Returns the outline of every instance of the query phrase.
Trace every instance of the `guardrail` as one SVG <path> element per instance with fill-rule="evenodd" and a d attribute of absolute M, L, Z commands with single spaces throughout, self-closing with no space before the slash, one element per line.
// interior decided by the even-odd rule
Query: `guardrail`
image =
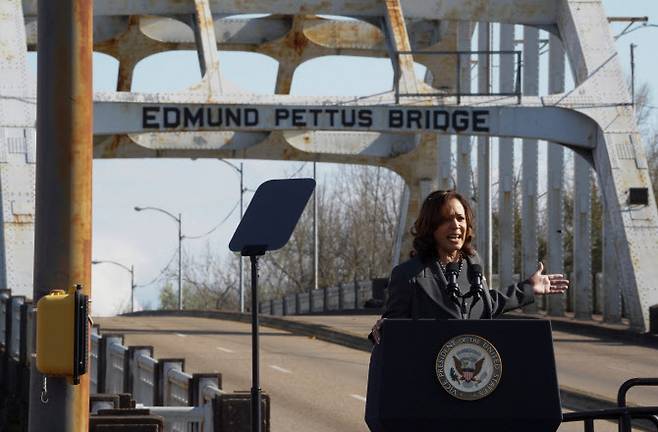
<path fill-rule="evenodd" d="M 138 408 L 146 408 L 153 414 L 164 418 L 165 431 L 176 432 L 228 432 L 242 430 L 249 426 L 236 422 L 237 418 L 249 419 L 250 396 L 248 392 L 228 393 L 222 389 L 221 373 L 186 373 L 184 359 L 155 359 L 152 346 L 125 346 L 123 334 L 102 334 L 98 326 L 93 326 L 91 334 L 89 372 L 90 394 L 131 394 Z M 33 326 L 34 314 L 31 302 L 20 296 L 12 296 L 8 290 L 0 290 L 0 407 L 6 407 L 0 414 L 0 431 L 10 422 L 27 425 L 30 363 L 34 360 Z M 264 394 L 263 426 L 263 431 L 269 431 L 269 397 Z"/>
<path fill-rule="evenodd" d="M 99 356 L 98 356 L 100 336 L 100 330 L 98 326 L 93 326 L 91 331 L 90 352 L 89 362 L 90 374 L 90 394 L 94 394 L 97 393 L 98 385 L 98 372 L 99 364 L 98 362 Z"/>
<path fill-rule="evenodd" d="M 132 385 L 133 383 L 132 393 L 135 399 L 139 401 L 144 405 L 148 406 L 152 406 L 156 405 L 156 392 L 157 388 L 155 378 L 158 365 L 158 361 L 152 357 L 152 352 L 148 353 L 138 352 L 134 360 L 132 372 L 133 376 Z"/>
<path fill-rule="evenodd" d="M 626 394 L 632 387 L 643 386 L 658 386 L 658 378 L 633 378 L 623 383 L 618 390 L 617 407 L 613 408 L 567 413 L 563 413 L 563 422 L 583 422 L 583 427 L 585 432 L 594 432 L 594 420 L 616 420 L 618 424 L 618 430 L 621 432 L 631 432 L 634 427 L 638 429 L 658 431 L 658 406 L 640 407 L 628 407 L 626 401 Z M 639 424 L 638 420 L 645 420 L 646 424 Z"/>
<path fill-rule="evenodd" d="M 11 296 L 11 290 L 2 289 L 0 293 L 0 399 L 0 405 L 3 409 L 6 423 L 19 423 L 27 420 L 27 410 L 29 395 L 29 364 L 33 350 L 27 350 L 27 344 L 33 341 L 32 334 L 33 330 L 31 302 L 23 296 Z M 4 430 L 2 421 L 0 421 L 0 430 Z"/>
<path fill-rule="evenodd" d="M 388 279 L 374 279 L 366 281 L 357 281 L 352 283 L 300 293 L 289 294 L 281 298 L 264 301 L 259 303 L 259 313 L 273 315 L 292 315 L 329 312 L 334 311 L 364 310 L 369 306 L 376 307 L 382 307 L 384 299 L 384 291 Z"/>
<path fill-rule="evenodd" d="M 263 301 L 259 303 L 259 313 L 276 316 L 341 312 L 371 311 L 375 313 L 381 311 L 386 299 L 388 279 L 384 278 L 371 279 L 373 280 L 358 281 L 347 284 L 299 293 L 288 294 L 283 297 Z M 594 278 L 591 309 L 594 314 L 603 314 L 603 279 L 601 273 L 597 273 Z M 565 301 L 565 311 L 570 312 L 575 311 L 575 297 L 574 288 L 568 290 Z M 489 286 L 494 289 L 499 286 L 498 274 L 493 274 Z M 537 306 L 538 310 L 547 311 L 548 302 L 543 297 Z M 658 304 L 655 313 L 656 318 L 651 320 L 658 330 Z M 626 306 L 622 300 L 622 317 L 627 318 Z M 520 275 L 515 274 L 512 279 L 518 282 Z"/>

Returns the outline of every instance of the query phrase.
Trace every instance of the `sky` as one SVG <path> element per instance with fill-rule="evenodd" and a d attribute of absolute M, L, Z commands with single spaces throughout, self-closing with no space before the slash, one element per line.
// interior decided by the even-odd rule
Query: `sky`
<path fill-rule="evenodd" d="M 201 256 L 207 248 L 228 257 L 228 243 L 239 221 L 239 174 L 229 166 L 216 160 L 160 159 L 123 160 L 117 159 L 95 159 L 93 169 L 93 260 L 111 260 L 129 267 L 134 265 L 136 285 L 135 294 L 137 307 L 158 305 L 158 295 L 161 283 L 151 283 L 171 261 L 170 269 L 176 271 L 176 260 L 172 260 L 178 244 L 176 222 L 164 214 L 152 211 L 136 212 L 133 207 L 158 207 L 176 215 L 181 214 L 183 236 L 197 236 L 217 227 L 211 234 L 199 239 L 183 239 L 184 254 Z M 389 60 L 327 57 L 305 63 L 298 69 L 294 79 L 291 93 L 297 95 L 367 95 L 391 89 L 392 73 Z M 137 66 L 132 91 L 150 92 L 182 90 L 199 80 L 197 56 L 192 52 L 176 52 L 157 55 L 146 59 Z M 219 53 L 223 77 L 247 92 L 273 94 L 277 63 L 263 55 L 243 53 Z M 130 295 L 130 273 L 113 264 L 99 264 L 92 267 L 92 295 L 94 315 L 111 315 L 128 308 Z M 658 90 L 658 57 L 654 54 L 658 28 L 647 27 L 621 37 L 616 43 L 622 63 L 628 72 L 630 43 L 636 44 L 637 82 L 649 84 Z M 231 160 L 236 165 L 244 162 L 245 188 L 253 190 L 268 179 L 312 175 L 312 164 L 273 161 Z M 658 23 L 658 0 L 603 0 L 608 16 L 648 16 L 651 23 Z M 94 86 L 97 91 L 113 90 L 116 83 L 117 63 L 106 56 L 97 53 L 94 57 Z M 318 179 L 321 184 L 337 172 L 337 166 L 318 164 Z M 613 24 L 613 34 L 621 32 L 626 24 Z M 245 194 L 245 210 L 253 193 L 248 190 Z"/>

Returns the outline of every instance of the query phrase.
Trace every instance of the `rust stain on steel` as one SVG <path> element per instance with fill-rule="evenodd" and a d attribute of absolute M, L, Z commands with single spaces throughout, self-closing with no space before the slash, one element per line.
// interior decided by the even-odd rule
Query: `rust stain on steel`
<path fill-rule="evenodd" d="M 304 26 L 304 32 L 307 38 L 317 45 L 328 48 L 337 49 L 344 49 L 349 48 L 364 49 L 383 48 L 384 36 L 381 30 L 369 23 L 358 21 L 331 21 L 323 19 L 307 19 Z"/>
<path fill-rule="evenodd" d="M 305 37 L 303 33 L 299 31 L 293 30 L 284 40 L 284 44 L 289 48 L 295 52 L 300 57 L 309 43 L 309 40 Z"/>
<path fill-rule="evenodd" d="M 121 55 L 122 52 L 125 52 L 126 45 L 119 40 L 117 46 L 117 58 L 119 62 L 117 85 L 117 91 L 130 91 L 131 87 L 134 68 L 138 60 L 137 59 L 134 54 Z M 136 31 L 139 27 L 140 18 L 135 16 L 130 16 L 128 22 L 128 27 L 124 35 L 128 34 L 133 40 Z M 138 46 L 131 44 L 128 52 L 132 53 L 139 52 Z"/>
<path fill-rule="evenodd" d="M 34 216 L 31 214 L 13 214 L 13 218 L 10 222 L 10 223 L 19 225 L 28 224 L 33 224 L 34 222 Z"/>
<path fill-rule="evenodd" d="M 297 57 L 301 57 L 305 50 L 309 44 L 309 41 L 304 34 L 303 29 L 306 17 L 302 15 L 292 17 L 291 29 L 287 35 L 283 38 L 283 47 L 292 51 Z"/>
<path fill-rule="evenodd" d="M 212 14 L 197 14 L 201 16 L 200 28 L 204 29 L 212 29 L 214 32 L 214 21 L 212 17 Z M 201 4 L 197 7 L 202 8 Z"/>
<path fill-rule="evenodd" d="M 399 0 L 385 0 L 386 7 L 388 12 L 389 20 L 397 51 L 409 51 L 411 49 L 406 32 L 406 27 L 404 22 Z"/>
<path fill-rule="evenodd" d="M 250 50 L 273 57 L 274 58 L 281 62 L 284 59 L 293 57 L 297 54 L 283 48 L 285 39 L 289 37 L 294 30 L 294 16 L 279 16 L 284 20 L 288 26 L 288 29 L 282 37 L 268 41 Z"/>
<path fill-rule="evenodd" d="M 183 49 L 192 49 L 194 45 L 187 43 L 182 43 L 162 42 L 152 38 L 143 32 L 142 27 L 142 17 L 136 16 L 129 16 L 125 30 L 119 33 L 112 38 L 95 44 L 94 50 L 109 55 L 115 58 L 119 61 L 119 67 L 117 85 L 117 91 L 130 91 L 132 82 L 132 78 L 135 66 L 143 59 L 153 54 L 167 51 Z"/>
<path fill-rule="evenodd" d="M 125 135 L 113 135 L 111 140 L 109 144 L 104 147 L 103 153 L 105 157 L 113 157 L 117 155 L 119 149 L 122 144 L 122 139 Z"/>
<path fill-rule="evenodd" d="M 69 273 L 70 283 L 82 283 L 83 292 L 91 298 L 91 256 L 92 184 L 93 136 L 93 84 L 92 80 L 93 68 L 92 58 L 93 52 L 93 4 L 91 0 L 71 0 L 73 5 L 73 30 L 72 51 L 69 55 L 73 56 L 72 83 L 71 139 L 70 170 L 69 178 L 71 190 L 70 202 L 63 204 L 70 206 L 71 215 L 70 224 L 71 248 L 70 252 Z M 72 422 L 76 430 L 88 430 L 89 396 L 89 374 L 84 374 L 80 379 L 80 384 L 73 393 L 74 418 Z"/>
<path fill-rule="evenodd" d="M 385 0 L 389 29 L 395 51 L 410 51 L 411 48 L 400 4 L 399 0 Z M 413 68 L 413 56 L 409 54 L 404 55 L 399 55 L 397 60 L 400 70 L 399 85 L 402 91 L 418 91 Z"/>

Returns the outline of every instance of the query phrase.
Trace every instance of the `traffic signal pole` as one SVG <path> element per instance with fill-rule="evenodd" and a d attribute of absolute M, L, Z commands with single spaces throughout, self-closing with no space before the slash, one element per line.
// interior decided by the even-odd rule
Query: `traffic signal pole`
<path fill-rule="evenodd" d="M 38 0 L 37 150 L 35 232 L 34 303 L 54 289 L 66 290 L 77 283 L 82 285 L 84 294 L 90 296 L 91 250 L 93 115 L 92 68 L 93 36 L 91 0 Z M 76 432 L 88 430 L 89 397 L 89 374 L 81 375 L 80 384 L 74 386 L 68 378 L 48 376 L 45 397 L 43 397 L 44 376 L 35 369 L 36 362 L 32 361 L 30 381 L 29 432 Z M 53 323 L 53 332 L 57 332 L 57 323 Z"/>

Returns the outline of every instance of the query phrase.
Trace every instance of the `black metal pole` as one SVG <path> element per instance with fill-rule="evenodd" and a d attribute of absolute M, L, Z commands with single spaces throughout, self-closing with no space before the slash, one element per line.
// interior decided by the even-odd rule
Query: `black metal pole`
<path fill-rule="evenodd" d="M 260 432 L 261 418 L 261 412 L 260 399 L 261 390 L 259 384 L 259 361 L 258 306 L 257 292 L 258 269 L 258 256 L 254 255 L 250 257 L 251 261 L 251 292 L 252 300 L 251 304 L 252 320 L 252 379 L 251 400 L 252 432 Z"/>

